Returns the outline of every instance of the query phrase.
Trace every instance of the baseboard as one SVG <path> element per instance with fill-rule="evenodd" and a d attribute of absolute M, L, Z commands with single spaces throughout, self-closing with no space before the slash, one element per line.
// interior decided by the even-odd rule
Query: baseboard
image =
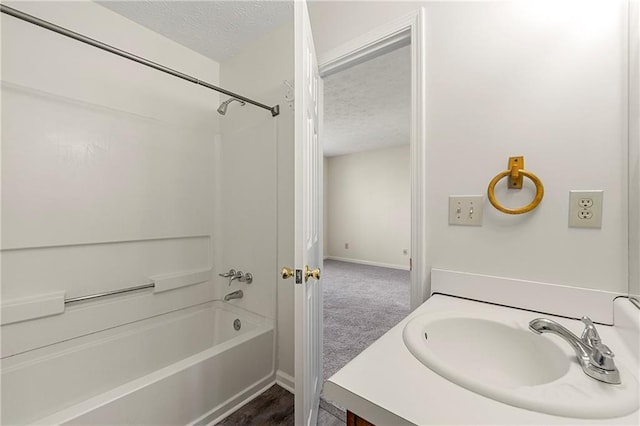
<path fill-rule="evenodd" d="M 408 265 L 402 265 L 390 264 L 378 262 L 364 260 L 347 258 L 332 256 L 326 256 L 325 259 L 333 260 L 351 263 L 361 264 L 365 265 L 382 267 L 400 270 L 404 270 L 409 271 L 410 269 Z"/>
<path fill-rule="evenodd" d="M 276 384 L 277 384 L 295 395 L 295 378 L 286 373 L 280 370 L 276 371 Z"/>

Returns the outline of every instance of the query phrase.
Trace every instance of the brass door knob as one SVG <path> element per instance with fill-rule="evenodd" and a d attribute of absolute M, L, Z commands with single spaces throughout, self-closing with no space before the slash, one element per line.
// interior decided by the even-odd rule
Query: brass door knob
<path fill-rule="evenodd" d="M 285 279 L 291 278 L 294 274 L 294 270 L 290 268 L 284 267 L 283 267 L 280 273 L 281 273 L 282 278 Z"/>
<path fill-rule="evenodd" d="M 319 281 L 321 272 L 319 268 L 316 268 L 312 270 L 310 270 L 307 264 L 304 269 L 304 273 L 305 283 L 310 277 L 313 278 Z"/>

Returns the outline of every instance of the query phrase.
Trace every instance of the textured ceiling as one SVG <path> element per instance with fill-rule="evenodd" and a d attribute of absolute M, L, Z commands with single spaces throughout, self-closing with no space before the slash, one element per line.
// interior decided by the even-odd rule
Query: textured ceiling
<path fill-rule="evenodd" d="M 325 107 L 323 140 L 325 156 L 333 156 L 400 145 L 409 143 L 410 131 L 410 48 L 407 46 L 329 76 L 324 79 L 324 95 Z M 224 62 L 248 44 L 293 18 L 293 1 L 248 0 L 212 1 L 133 0 L 127 1 L 110 1 L 97 1 L 103 6 L 188 48 L 219 62 Z"/>
<path fill-rule="evenodd" d="M 410 45 L 396 50 L 324 78 L 324 118 L 323 141 L 325 156 L 333 156 L 406 144 L 410 142 L 410 112 L 411 68 Z"/>
<path fill-rule="evenodd" d="M 216 61 L 221 62 L 231 57 L 249 43 L 279 26 L 293 17 L 293 1 L 191 1 L 131 0 L 129 1 L 97 1 L 103 6 L 184 46 Z"/>

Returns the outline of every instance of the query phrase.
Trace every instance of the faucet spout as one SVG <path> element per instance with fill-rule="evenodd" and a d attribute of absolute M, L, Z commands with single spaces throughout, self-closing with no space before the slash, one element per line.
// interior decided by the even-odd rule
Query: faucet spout
<path fill-rule="evenodd" d="M 532 320 L 529 324 L 529 328 L 537 334 L 547 333 L 551 333 L 559 336 L 569 343 L 574 350 L 577 356 L 580 360 L 584 359 L 588 360 L 591 350 L 577 335 L 558 323 L 552 320 L 544 318 L 539 318 Z"/>
<path fill-rule="evenodd" d="M 229 301 L 235 299 L 239 299 L 243 297 L 243 292 L 242 290 L 238 290 L 224 296 L 224 301 Z"/>

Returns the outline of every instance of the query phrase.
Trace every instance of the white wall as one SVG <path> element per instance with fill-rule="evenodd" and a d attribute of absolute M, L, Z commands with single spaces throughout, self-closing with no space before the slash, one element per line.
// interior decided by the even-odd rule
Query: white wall
<path fill-rule="evenodd" d="M 293 285 L 291 280 L 285 281 L 279 277 L 280 267 L 293 265 L 293 112 L 284 98 L 286 87 L 283 80 L 293 81 L 293 15 L 289 22 L 245 48 L 242 52 L 221 65 L 221 83 L 227 89 L 241 93 L 268 105 L 279 104 L 281 113 L 275 120 L 269 112 L 248 105 L 241 107 L 235 102 L 230 105 L 226 116 L 221 119 L 224 135 L 221 148 L 221 179 L 223 183 L 222 220 L 222 268 L 239 268 L 255 273 L 255 282 L 249 286 L 235 283 L 229 290 L 241 288 L 245 291 L 245 298 L 235 303 L 277 320 L 278 369 L 289 375 L 294 375 L 293 342 Z"/>
<path fill-rule="evenodd" d="M 215 212 L 214 136 L 219 129 L 215 111 L 219 101 L 218 94 L 2 14 L 2 301 L 62 291 L 68 298 L 148 283 L 151 276 L 212 267 Z M 13 348 L 31 349 L 210 300 L 216 295 L 211 280 L 204 283 L 155 295 L 150 291 L 69 307 L 64 314 L 2 326 L 3 357 Z M 92 2 L 16 2 L 11 6 L 210 82 L 218 83 L 219 65 Z M 4 417 L 9 410 L 3 410 L 3 422 L 26 421 Z"/>
<path fill-rule="evenodd" d="M 314 41 L 318 56 L 319 63 L 323 63 L 323 57 L 331 50 L 339 46 L 395 19 L 412 13 L 420 6 L 420 2 L 414 1 L 398 1 L 394 0 L 380 1 L 327 1 L 322 0 L 309 3 L 309 11 L 311 23 L 313 30 Z"/>
<path fill-rule="evenodd" d="M 412 8 L 426 7 L 427 103 L 427 214 L 431 215 L 427 238 L 433 267 L 620 292 L 627 292 L 627 25 L 627 5 L 625 1 L 574 2 L 415 2 Z M 447 226 L 447 197 L 451 194 L 484 194 L 490 178 L 506 168 L 509 155 L 524 155 L 527 168 L 537 174 L 545 184 L 545 197 L 540 207 L 528 215 L 506 216 L 485 203 L 485 220 L 482 228 Z M 312 23 L 317 46 L 331 49 L 367 31 L 407 13 L 409 6 L 386 2 L 378 4 L 341 2 L 312 4 Z M 601 230 L 567 228 L 568 192 L 572 189 L 603 189 L 605 201 L 603 225 Z M 499 192 L 497 196 L 507 204 L 527 204 L 533 195 L 530 188 L 518 194 Z M 353 26 L 339 25 L 335 20 L 358 23 Z"/>
<path fill-rule="evenodd" d="M 323 161 L 323 227 L 323 256 L 325 260 L 328 256 L 329 250 L 328 244 L 329 238 L 329 229 L 330 225 L 329 220 L 329 202 L 328 191 L 329 183 L 328 179 L 329 171 L 328 167 L 329 163 L 329 158 L 324 156 Z"/>
<path fill-rule="evenodd" d="M 636 0 L 632 0 L 630 4 L 630 69 L 630 108 L 629 115 L 630 119 L 629 144 L 629 267 L 629 293 L 634 296 L 640 302 L 640 3 Z"/>
<path fill-rule="evenodd" d="M 603 2 L 590 6 L 570 7 L 558 5 L 516 2 L 466 5 L 447 4 L 431 7 L 427 16 L 427 46 L 430 65 L 427 76 L 428 204 L 431 216 L 432 266 L 441 268 L 620 292 L 627 292 L 626 130 L 627 54 L 625 7 L 621 2 Z M 486 203 L 483 228 L 451 227 L 447 225 L 447 195 L 456 193 L 483 194 L 491 177 L 505 169 L 508 155 L 524 154 L 527 168 L 537 174 L 545 184 L 545 197 L 540 207 L 530 214 L 517 217 L 503 215 Z M 605 205 L 601 230 L 567 228 L 568 194 L 571 189 L 603 189 Z M 532 198 L 530 190 L 516 196 L 500 191 L 499 199 L 524 205 Z"/>
<path fill-rule="evenodd" d="M 382 149 L 326 158 L 328 179 L 325 191 L 327 195 L 328 215 L 328 257 L 341 260 L 409 270 L 409 254 L 403 254 L 403 250 L 411 250 L 411 198 L 410 161 L 409 144 L 404 146 Z M 349 243 L 349 249 L 345 248 L 345 243 Z"/>

